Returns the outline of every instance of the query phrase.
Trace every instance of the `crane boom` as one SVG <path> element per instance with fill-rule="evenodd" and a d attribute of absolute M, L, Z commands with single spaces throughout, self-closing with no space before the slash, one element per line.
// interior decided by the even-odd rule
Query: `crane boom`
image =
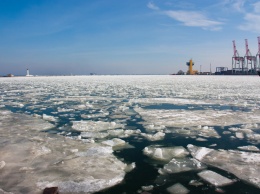
<path fill-rule="evenodd" d="M 256 38 L 258 38 L 258 54 L 260 54 L 260 36 Z"/>
<path fill-rule="evenodd" d="M 236 47 L 235 40 L 233 40 L 233 47 L 234 53 L 234 57 L 239 57 L 238 50 L 237 52 Z"/>
<path fill-rule="evenodd" d="M 250 56 L 247 54 L 249 54 L 248 41 L 249 40 L 245 39 L 245 43 L 246 51 L 246 56 Z"/>

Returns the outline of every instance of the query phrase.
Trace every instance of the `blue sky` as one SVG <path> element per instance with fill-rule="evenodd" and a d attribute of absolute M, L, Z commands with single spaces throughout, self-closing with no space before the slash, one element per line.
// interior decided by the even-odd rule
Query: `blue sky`
<path fill-rule="evenodd" d="M 194 68 L 198 70 L 210 71 L 210 63 L 214 72 L 216 67 L 221 66 L 231 68 L 233 52 L 232 40 L 236 40 L 237 50 L 241 56 L 245 56 L 245 39 L 248 39 L 250 51 L 254 55 L 258 52 L 257 38 L 260 34 L 260 1 L 252 0 L 155 0 L 151 1 L 147 0 L 0 0 L 0 76 L 9 73 L 22 76 L 26 73 L 26 68 L 30 69 L 31 74 L 37 75 L 76 74 L 87 74 L 91 73 L 104 74 L 165 74 L 176 73 L 180 70 L 187 71 L 186 63 L 191 57 L 195 63 Z"/>

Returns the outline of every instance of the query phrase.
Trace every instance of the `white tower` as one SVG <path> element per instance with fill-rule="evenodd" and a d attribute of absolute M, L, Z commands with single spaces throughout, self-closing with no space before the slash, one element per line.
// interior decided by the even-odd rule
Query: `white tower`
<path fill-rule="evenodd" d="M 27 67 L 27 71 L 26 76 L 29 77 L 33 76 L 34 75 L 30 75 L 29 70 Z"/>
<path fill-rule="evenodd" d="M 29 71 L 29 69 L 27 69 L 27 73 L 26 76 L 30 76 Z"/>

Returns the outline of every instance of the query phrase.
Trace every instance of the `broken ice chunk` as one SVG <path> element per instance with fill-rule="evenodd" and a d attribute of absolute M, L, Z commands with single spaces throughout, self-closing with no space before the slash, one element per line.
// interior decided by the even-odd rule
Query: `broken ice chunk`
<path fill-rule="evenodd" d="M 169 173 L 169 174 L 174 173 L 184 172 L 194 170 L 201 170 L 206 168 L 206 165 L 203 164 L 197 160 L 192 158 L 183 158 L 177 159 L 173 158 L 170 162 L 163 167 L 163 169 L 160 169 L 160 173 L 162 174 Z"/>
<path fill-rule="evenodd" d="M 192 180 L 189 182 L 189 186 L 190 185 L 197 187 L 203 185 L 203 183 L 198 181 L 199 180 Z"/>
<path fill-rule="evenodd" d="M 181 184 L 179 183 L 177 183 L 173 185 L 172 186 L 167 188 L 167 191 L 171 194 L 185 194 L 189 193 L 189 190 Z"/>
<path fill-rule="evenodd" d="M 260 151 L 256 146 L 241 146 L 237 148 L 241 150 L 252 151 Z"/>
<path fill-rule="evenodd" d="M 143 133 L 140 134 L 143 136 L 147 139 L 151 141 L 156 141 L 164 139 L 165 133 L 161 132 L 156 132 L 158 133 L 153 134 L 155 135 Z"/>
<path fill-rule="evenodd" d="M 81 131 L 93 131 L 91 132 L 97 131 L 101 131 L 113 129 L 119 128 L 123 128 L 125 126 L 122 124 L 118 124 L 114 122 L 110 122 L 96 121 L 73 121 L 73 123 L 72 127 L 74 130 Z"/>
<path fill-rule="evenodd" d="M 206 155 L 212 151 L 212 149 L 204 148 L 206 147 L 202 147 L 199 149 L 195 149 L 197 148 L 192 145 L 190 144 L 187 146 L 189 150 L 193 150 L 193 148 L 195 148 L 194 151 L 195 151 L 193 156 L 198 160 L 200 160 Z"/>
<path fill-rule="evenodd" d="M 169 147 L 161 147 L 147 146 L 149 147 L 145 147 L 143 151 L 144 154 L 152 158 L 157 160 L 170 161 L 171 159 L 176 157 L 179 158 L 187 156 L 189 154 L 185 148 L 181 146 Z"/>
<path fill-rule="evenodd" d="M 146 191 L 150 191 L 153 190 L 154 186 L 152 185 L 148 185 L 150 186 L 142 186 L 142 190 Z"/>
<path fill-rule="evenodd" d="M 236 137 L 239 139 L 243 139 L 244 137 L 243 133 L 241 132 L 236 132 Z"/>
<path fill-rule="evenodd" d="M 108 136 L 109 134 L 108 133 L 94 132 L 81 132 L 81 137 L 88 138 L 95 138 L 102 139 Z"/>
<path fill-rule="evenodd" d="M 123 146 L 127 143 L 125 141 L 118 138 L 114 138 L 111 140 L 107 140 L 102 142 L 102 144 L 107 145 L 112 147 L 119 146 Z"/>
<path fill-rule="evenodd" d="M 260 154 L 258 153 L 253 153 L 240 151 L 230 150 L 216 150 L 203 147 L 198 147 L 193 145 L 189 145 L 187 146 L 192 156 L 202 162 L 209 165 L 216 167 L 234 174 L 235 175 L 239 178 L 254 185 L 259 188 L 260 188 L 260 168 L 259 164 L 260 158 Z M 204 153 L 205 154 L 200 154 L 200 153 Z"/>
<path fill-rule="evenodd" d="M 125 171 L 126 172 L 131 172 L 135 167 L 136 169 L 136 164 L 134 162 L 126 166 Z"/>
<path fill-rule="evenodd" d="M 208 141 L 208 140 L 204 138 L 200 138 L 200 137 L 195 140 L 200 141 Z"/>
<path fill-rule="evenodd" d="M 55 122 L 58 120 L 54 117 L 49 115 L 43 114 L 42 119 L 43 117 L 43 120 L 54 122 Z"/>
<path fill-rule="evenodd" d="M 198 176 L 199 176 L 204 180 L 215 186 L 223 186 L 228 185 L 233 183 L 234 181 L 214 172 L 209 170 L 204 170 L 206 171 L 203 171 L 199 173 L 198 172 Z"/>

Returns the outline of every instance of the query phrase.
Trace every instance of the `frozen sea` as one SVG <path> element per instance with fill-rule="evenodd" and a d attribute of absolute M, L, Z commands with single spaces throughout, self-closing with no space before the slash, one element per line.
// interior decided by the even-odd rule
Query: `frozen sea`
<path fill-rule="evenodd" d="M 121 194 L 144 193 L 202 193 L 206 194 L 219 193 L 228 193 L 253 194 L 260 193 L 260 78 L 256 76 L 211 76 L 129 75 L 127 76 L 76 76 L 0 78 L 0 193 L 7 194 L 40 194 L 45 187 L 58 186 L 61 194 L 78 193 Z"/>

